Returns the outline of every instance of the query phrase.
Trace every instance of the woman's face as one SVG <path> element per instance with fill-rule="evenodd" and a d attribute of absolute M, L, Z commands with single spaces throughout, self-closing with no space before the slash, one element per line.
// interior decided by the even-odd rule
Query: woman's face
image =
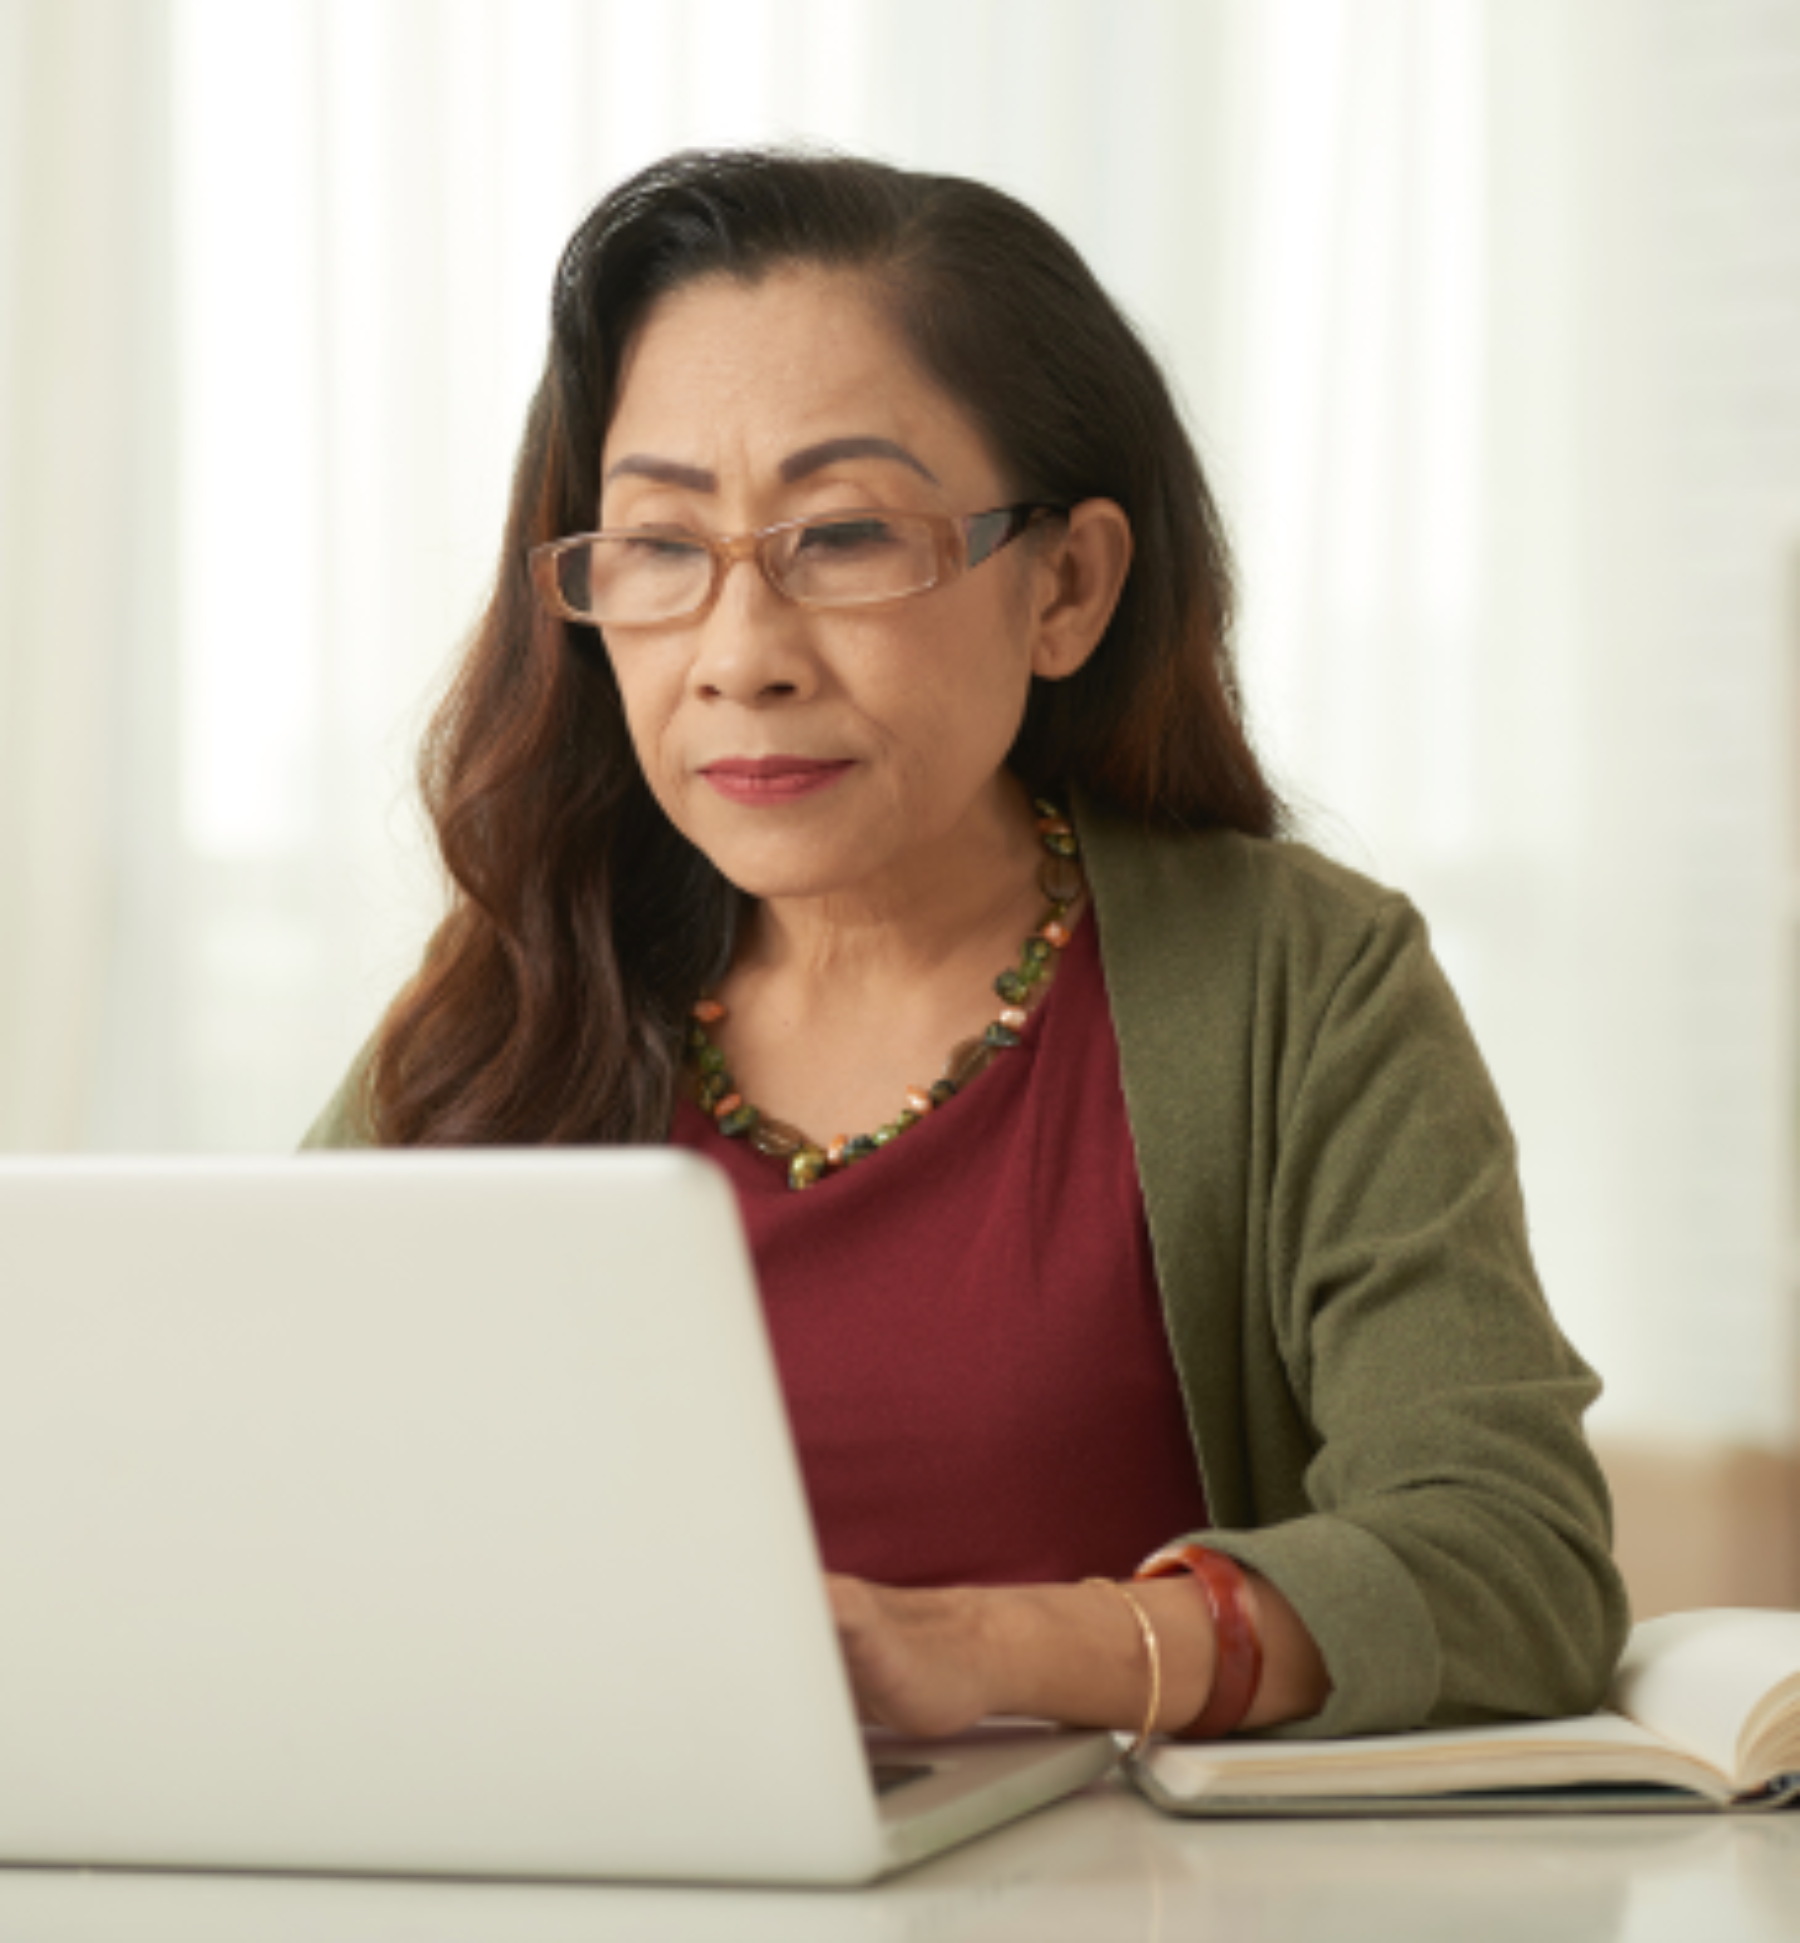
<path fill-rule="evenodd" d="M 1030 536 L 970 572 L 922 595 L 874 609 L 805 610 L 777 596 L 751 560 L 734 565 L 704 616 L 660 627 L 605 630 L 637 754 L 655 796 L 676 826 L 736 884 L 757 897 L 812 897 L 871 891 L 932 859 L 954 860 L 960 841 L 1010 801 L 1001 767 L 1021 721 L 1034 666 L 1045 661 L 1034 616 L 1048 598 L 1040 551 Z M 794 268 L 752 285 L 717 277 L 677 290 L 655 307 L 628 352 L 603 457 L 602 527 L 674 524 L 705 533 L 745 533 L 781 521 L 855 508 L 965 515 L 1005 504 L 1011 496 L 992 455 L 964 413 L 919 369 L 854 276 Z"/>

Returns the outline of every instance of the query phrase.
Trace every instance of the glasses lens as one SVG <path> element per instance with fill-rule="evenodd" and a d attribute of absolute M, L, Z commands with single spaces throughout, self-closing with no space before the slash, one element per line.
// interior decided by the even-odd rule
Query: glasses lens
<path fill-rule="evenodd" d="M 710 588 L 712 565 L 707 549 L 696 541 L 671 534 L 645 532 L 592 538 L 557 555 L 558 590 L 569 608 L 598 624 L 647 625 L 679 617 L 702 606 Z"/>
<path fill-rule="evenodd" d="M 853 605 L 895 598 L 935 586 L 938 575 L 937 549 L 931 524 L 905 516 L 858 512 L 852 515 L 814 520 L 779 535 L 771 567 L 780 585 L 793 598 L 821 605 Z"/>

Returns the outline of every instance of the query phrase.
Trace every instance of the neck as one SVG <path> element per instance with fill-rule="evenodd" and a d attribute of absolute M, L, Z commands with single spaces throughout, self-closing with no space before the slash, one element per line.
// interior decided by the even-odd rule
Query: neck
<path fill-rule="evenodd" d="M 1004 773 L 954 828 L 905 852 L 876 877 L 849 890 L 806 898 L 769 898 L 758 903 L 740 940 L 734 971 L 806 984 L 830 982 L 837 990 L 908 987 L 971 950 L 981 951 L 996 931 L 1008 939 L 1041 900 L 1035 876 L 1042 859 L 1028 794 L 1016 779 Z"/>

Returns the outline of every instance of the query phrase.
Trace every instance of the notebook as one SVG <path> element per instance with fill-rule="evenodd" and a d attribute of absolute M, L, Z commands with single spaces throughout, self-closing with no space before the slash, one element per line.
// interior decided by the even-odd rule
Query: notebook
<path fill-rule="evenodd" d="M 685 1152 L 314 1155 L 271 1161 L 8 1161 L 0 1174 L 0 1862 L 835 1884 L 864 1882 L 1082 1787 L 1113 1762 L 1113 1737 L 999 1723 L 950 1743 L 864 1742 L 835 1644 L 807 1507 L 734 1200 L 722 1174 Z"/>

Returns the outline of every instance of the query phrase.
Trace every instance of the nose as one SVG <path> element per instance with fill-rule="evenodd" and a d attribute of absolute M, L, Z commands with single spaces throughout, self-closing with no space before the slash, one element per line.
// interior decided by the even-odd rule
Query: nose
<path fill-rule="evenodd" d="M 817 668 L 810 646 L 808 615 L 771 589 L 754 557 L 743 554 L 727 563 L 715 603 L 695 624 L 695 645 L 688 678 L 694 691 L 704 699 L 725 699 L 750 707 L 802 696 L 816 686 Z"/>

